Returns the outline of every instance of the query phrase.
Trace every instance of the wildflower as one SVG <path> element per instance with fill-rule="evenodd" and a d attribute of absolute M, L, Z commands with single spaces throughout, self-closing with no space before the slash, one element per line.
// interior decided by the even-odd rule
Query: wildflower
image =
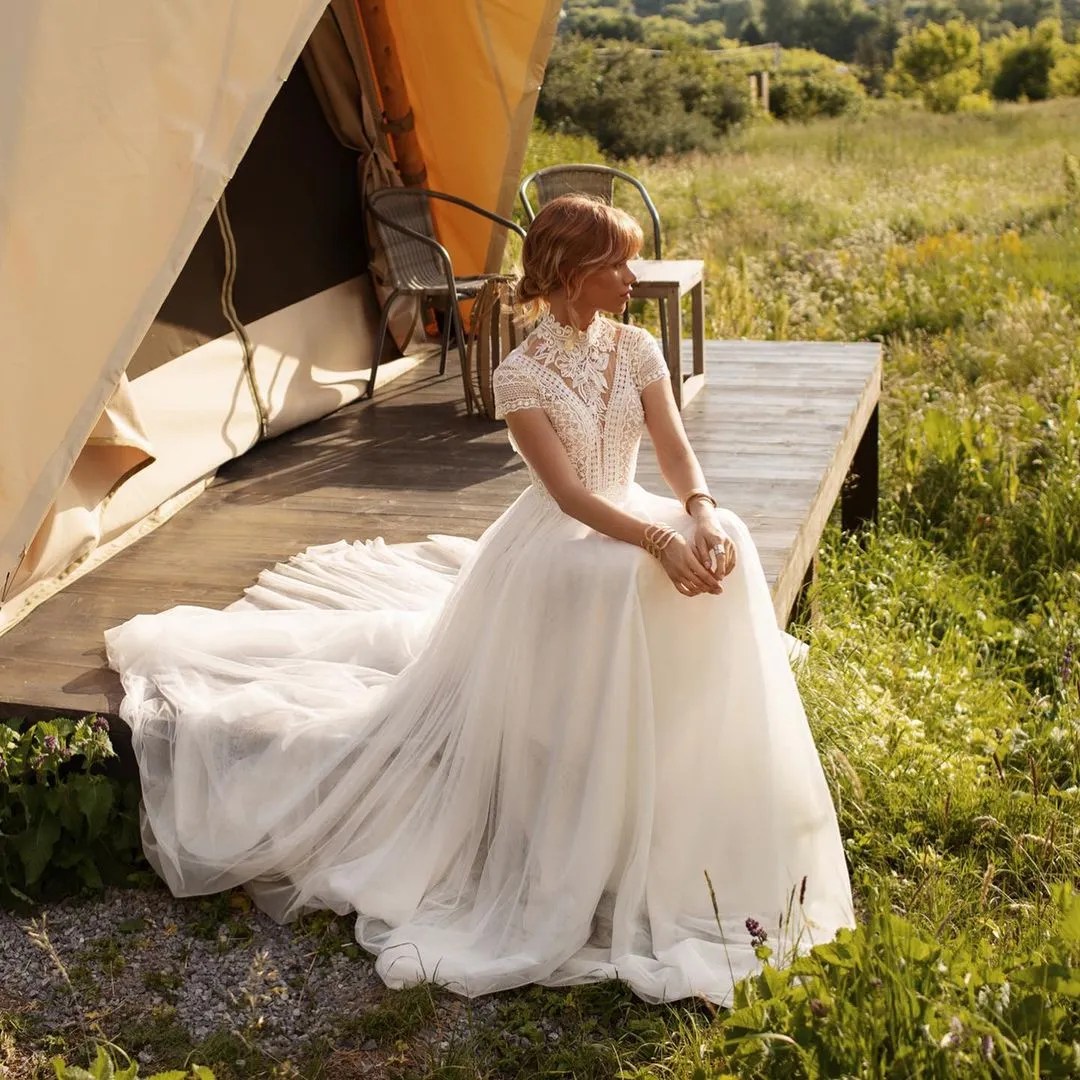
<path fill-rule="evenodd" d="M 809 1001 L 809 1007 L 813 1016 L 820 1019 L 827 1015 L 829 1008 L 827 1003 L 818 998 L 814 998 Z"/>
<path fill-rule="evenodd" d="M 941 1048 L 954 1048 L 960 1045 L 964 1031 L 963 1025 L 959 1018 L 954 1016 L 950 1022 L 950 1029 L 941 1039 L 940 1044 Z"/>
<path fill-rule="evenodd" d="M 108 721 L 102 717 L 98 716 L 94 718 L 91 726 L 93 731 L 98 733 L 103 732 L 108 732 L 109 728 Z"/>
<path fill-rule="evenodd" d="M 763 926 L 757 920 L 752 917 L 748 917 L 745 922 L 746 929 L 751 938 L 752 945 L 756 947 L 764 944 L 768 937 L 767 933 Z"/>
<path fill-rule="evenodd" d="M 35 770 L 39 770 L 43 768 L 45 763 L 45 759 L 44 756 L 39 754 L 34 757 L 30 762 L 31 768 Z"/>
<path fill-rule="evenodd" d="M 994 1053 L 994 1041 L 992 1035 L 985 1033 L 980 1040 L 980 1047 L 983 1058 L 988 1061 L 992 1060 Z"/>
<path fill-rule="evenodd" d="M 44 748 L 50 753 L 55 753 L 59 747 L 58 741 L 55 735 L 47 735 L 44 740 Z"/>

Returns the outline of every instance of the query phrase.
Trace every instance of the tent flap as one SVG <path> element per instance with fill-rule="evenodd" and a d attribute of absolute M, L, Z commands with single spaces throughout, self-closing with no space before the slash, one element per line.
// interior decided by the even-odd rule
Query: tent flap
<path fill-rule="evenodd" d="M 0 459 L 0 576 L 9 586 L 26 547 L 59 490 L 271 102 L 325 6 L 324 0 L 226 0 L 177 8 L 173 0 L 118 0 L 106 5 L 67 2 L 6 5 L 0 45 L 0 291 L 0 326 L 5 341 L 4 392 L 0 397 L 0 427 L 6 444 Z"/>

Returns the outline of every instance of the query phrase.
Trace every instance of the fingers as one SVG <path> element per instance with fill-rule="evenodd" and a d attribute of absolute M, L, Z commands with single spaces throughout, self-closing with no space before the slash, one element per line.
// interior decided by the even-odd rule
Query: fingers
<path fill-rule="evenodd" d="M 737 560 L 737 550 L 733 541 L 729 538 L 725 538 L 724 544 L 725 564 L 724 576 L 728 575 L 734 570 Z"/>
<path fill-rule="evenodd" d="M 692 582 L 701 590 L 717 593 L 723 590 L 719 578 L 703 565 L 693 553 L 689 552 L 690 557 L 687 569 L 688 575 Z"/>

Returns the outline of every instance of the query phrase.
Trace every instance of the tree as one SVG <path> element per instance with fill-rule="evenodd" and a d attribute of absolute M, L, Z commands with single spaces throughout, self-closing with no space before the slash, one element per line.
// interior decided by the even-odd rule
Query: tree
<path fill-rule="evenodd" d="M 984 91 L 980 96 L 975 93 L 980 81 L 980 36 L 977 29 L 962 20 L 951 20 L 943 25 L 932 23 L 908 33 L 898 44 L 890 77 L 890 87 L 905 96 L 921 96 L 925 105 L 935 112 L 954 112 L 961 108 L 986 107 L 988 101 Z"/>
<path fill-rule="evenodd" d="M 856 45 L 861 37 L 871 34 L 881 26 L 881 19 L 878 13 L 867 8 L 862 0 L 808 0 L 800 22 L 800 32 L 801 44 L 838 60 L 849 61 L 855 59 Z"/>
<path fill-rule="evenodd" d="M 1058 56 L 1064 49 L 1061 24 L 1058 19 L 1045 19 L 1032 31 L 1025 29 L 1018 30 L 1003 47 L 997 72 L 991 88 L 995 98 L 1015 101 L 1023 97 L 1029 100 L 1044 100 L 1051 95 L 1051 78 Z"/>
<path fill-rule="evenodd" d="M 786 47 L 798 45 L 799 41 L 803 8 L 801 0 L 764 0 L 762 9 L 765 34 L 768 40 L 777 42 Z"/>
<path fill-rule="evenodd" d="M 901 80 L 907 80 L 917 87 L 954 72 L 977 69 L 980 58 L 980 36 L 977 28 L 962 20 L 951 20 L 943 25 L 932 23 L 908 33 L 899 43 L 894 60 L 894 70 Z"/>

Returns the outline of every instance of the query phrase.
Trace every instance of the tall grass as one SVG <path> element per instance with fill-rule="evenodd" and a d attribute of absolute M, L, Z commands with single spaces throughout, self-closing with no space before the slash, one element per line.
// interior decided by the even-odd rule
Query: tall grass
<path fill-rule="evenodd" d="M 1063 100 L 950 118 L 890 107 L 859 118 L 750 128 L 714 156 L 635 164 L 662 213 L 669 253 L 706 258 L 711 336 L 883 341 L 881 522 L 875 533 L 856 543 L 831 526 L 824 539 L 810 662 L 802 677 L 803 692 L 837 803 L 862 917 L 856 934 L 782 975 L 769 968 L 744 986 L 734 1015 L 672 1014 L 663 1048 L 650 1050 L 628 1074 L 643 1077 L 1080 1076 L 1080 906 L 1070 891 L 1080 874 L 1080 208 L 1065 157 L 1080 150 L 1080 101 Z M 556 145 L 540 134 L 531 148 L 536 157 L 583 149 Z"/>

